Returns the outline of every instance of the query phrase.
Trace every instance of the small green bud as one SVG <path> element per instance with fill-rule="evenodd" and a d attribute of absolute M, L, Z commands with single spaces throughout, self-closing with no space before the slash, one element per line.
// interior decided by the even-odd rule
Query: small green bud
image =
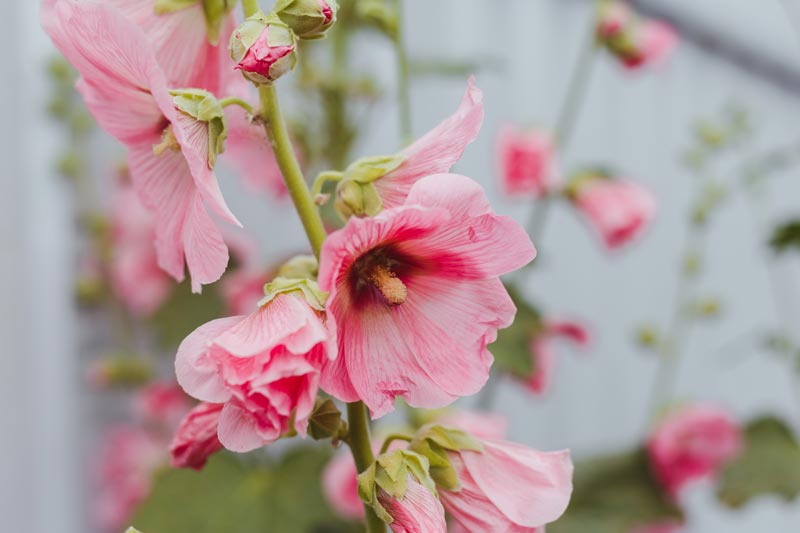
<path fill-rule="evenodd" d="M 338 6 L 335 0 L 278 0 L 272 11 L 284 22 L 289 26 L 300 39 L 316 39 L 323 38 L 326 31 L 335 23 Z"/>
<path fill-rule="evenodd" d="M 639 327 L 636 332 L 636 341 L 639 346 L 646 349 L 654 349 L 660 342 L 660 335 L 656 327 L 650 324 L 646 324 Z"/>
<path fill-rule="evenodd" d="M 718 299 L 713 297 L 707 297 L 696 300 L 693 305 L 694 311 L 697 316 L 705 318 L 712 318 L 718 316 L 721 311 L 721 305 Z"/>

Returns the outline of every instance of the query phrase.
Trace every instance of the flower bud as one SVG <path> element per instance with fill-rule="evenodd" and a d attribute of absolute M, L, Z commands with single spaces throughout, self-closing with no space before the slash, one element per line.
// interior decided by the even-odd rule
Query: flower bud
<path fill-rule="evenodd" d="M 293 69 L 296 63 L 296 38 L 290 27 L 273 14 L 266 16 L 262 13 L 257 13 L 244 21 L 232 34 L 230 45 L 230 54 L 233 61 L 237 63 L 235 69 L 241 70 L 245 78 L 257 85 L 263 85 L 270 84 L 287 72 Z"/>
<path fill-rule="evenodd" d="M 369 183 L 364 183 L 354 180 L 344 180 L 337 185 L 336 195 L 336 199 L 334 203 L 335 210 L 345 221 L 352 216 L 364 217 L 362 216 L 374 216 L 382 210 L 382 202 L 378 193 L 373 184 Z"/>
<path fill-rule="evenodd" d="M 318 39 L 324 37 L 325 32 L 330 28 L 335 21 L 338 6 L 334 0 L 278 0 L 275 5 L 273 11 L 277 16 L 293 30 L 297 37 L 304 39 Z"/>

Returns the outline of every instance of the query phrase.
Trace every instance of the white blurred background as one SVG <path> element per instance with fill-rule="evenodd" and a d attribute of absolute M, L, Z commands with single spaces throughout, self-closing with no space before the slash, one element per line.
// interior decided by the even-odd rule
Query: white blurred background
<path fill-rule="evenodd" d="M 800 140 L 800 2 L 793 0 L 640 0 L 639 5 L 692 22 L 693 30 L 714 37 L 701 48 L 686 40 L 669 63 L 659 70 L 628 74 L 605 56 L 599 60 L 584 111 L 563 164 L 567 170 L 586 164 L 609 164 L 653 189 L 659 200 L 659 217 L 652 231 L 637 245 L 610 256 L 571 212 L 557 208 L 540 243 L 539 265 L 526 292 L 553 315 L 581 318 L 589 324 L 596 340 L 586 354 L 563 353 L 553 388 L 544 399 L 534 398 L 512 382 L 502 385 L 497 407 L 511 419 L 511 438 L 545 449 L 571 447 L 578 457 L 635 445 L 643 436 L 656 360 L 640 354 L 632 341 L 634 328 L 645 320 L 663 326 L 671 312 L 686 224 L 692 178 L 681 168 L 679 154 L 692 141 L 690 128 L 697 118 L 718 116 L 728 103 L 738 103 L 750 112 L 757 135 L 721 170 L 735 171 L 737 159 Z M 63 141 L 45 113 L 44 64 L 54 50 L 38 25 L 38 2 L 4 2 L 0 25 L 3 119 L 0 134 L 0 251 L 0 480 L 0 520 L 4 531 L 39 533 L 84 533 L 86 404 L 81 391 L 76 310 L 71 302 L 76 240 L 68 187 L 53 173 L 53 158 Z M 479 140 L 468 148 L 457 170 L 481 181 L 492 195 L 497 210 L 525 220 L 528 205 L 504 200 L 495 187 L 494 139 L 501 122 L 552 124 L 591 13 L 591 2 L 579 0 L 406 0 L 406 38 L 412 57 L 491 58 L 493 67 L 477 73 L 477 85 L 485 91 L 486 120 Z M 771 329 L 778 323 L 762 254 L 763 236 L 756 231 L 744 198 L 734 193 L 712 225 L 703 291 L 723 298 L 723 317 L 693 332 L 678 383 L 681 398 L 722 402 L 744 419 L 768 412 L 779 414 L 800 430 L 800 407 L 792 391 L 793 376 L 787 364 L 742 345 L 747 332 Z M 765 498 L 738 512 L 716 507 L 712 487 L 700 487 L 687 495 L 690 533 L 800 532 L 800 507 Z M 290 208 L 243 192 L 235 182 L 221 180 L 230 205 L 244 223 L 260 228 L 265 258 L 295 249 L 304 236 Z M 456 108 L 466 80 L 428 78 L 413 82 L 413 130 L 420 135 Z M 393 152 L 399 145 L 395 109 L 387 104 L 374 113 L 356 155 Z M 771 182 L 770 219 L 800 214 L 800 171 L 777 175 Z M 388 43 L 364 42 L 363 66 L 391 86 L 394 56 Z M 799 265 L 781 261 L 782 275 L 796 284 L 784 290 L 796 302 L 786 319 L 800 327 Z M 742 53 L 765 61 L 769 68 L 731 62 Z M 103 141 L 97 158 L 107 158 Z"/>

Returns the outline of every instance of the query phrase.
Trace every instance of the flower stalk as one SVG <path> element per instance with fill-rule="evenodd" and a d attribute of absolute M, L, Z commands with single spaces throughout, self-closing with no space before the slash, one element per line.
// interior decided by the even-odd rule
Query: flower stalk
<path fill-rule="evenodd" d="M 354 459 L 358 473 L 364 472 L 375 460 L 372 450 L 370 441 L 367 408 L 362 401 L 347 403 L 347 409 L 349 432 L 347 441 Z M 380 533 L 385 532 L 386 528 L 384 523 L 375 513 L 372 507 L 364 504 L 367 533 Z"/>
<path fill-rule="evenodd" d="M 400 130 L 403 144 L 407 145 L 413 140 L 409 84 L 409 65 L 407 53 L 403 37 L 403 12 L 402 0 L 396 0 L 395 3 L 396 18 L 397 22 L 393 37 L 397 63 L 397 91 L 400 126 Z"/>

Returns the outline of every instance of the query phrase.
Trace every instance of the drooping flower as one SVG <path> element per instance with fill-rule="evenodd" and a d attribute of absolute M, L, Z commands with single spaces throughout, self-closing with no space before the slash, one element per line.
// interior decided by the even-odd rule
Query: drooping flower
<path fill-rule="evenodd" d="M 483 120 L 482 92 L 474 84 L 474 79 L 470 78 L 466 92 L 456 112 L 405 149 L 395 155 L 363 158 L 350 165 L 344 172 L 337 188 L 336 208 L 341 214 L 347 216 L 376 215 L 379 210 L 402 206 L 414 183 L 427 175 L 448 172 L 461 156 L 466 146 L 476 138 Z"/>
<path fill-rule="evenodd" d="M 133 398 L 132 407 L 133 414 L 142 422 L 152 424 L 157 424 L 170 431 L 174 430 L 191 406 L 189 399 L 177 383 L 170 381 L 153 382 L 139 390 Z"/>
<path fill-rule="evenodd" d="M 327 302 L 327 319 L 337 328 L 339 358 L 326 363 L 322 378 L 323 389 L 343 401 L 363 400 L 376 418 L 392 410 L 395 397 L 402 397 L 413 407 L 438 408 L 478 391 L 485 384 L 493 357 L 485 347 L 496 338 L 497 329 L 510 325 L 516 310 L 498 277 L 531 261 L 536 251 L 523 229 L 511 219 L 493 214 L 482 187 L 468 178 L 448 173 L 425 177 L 413 185 L 403 205 L 385 211 L 372 218 L 351 218 L 345 227 L 329 236 L 322 249 L 319 274 L 320 289 L 331 292 Z"/>
<path fill-rule="evenodd" d="M 639 184 L 619 179 L 611 179 L 604 175 L 588 173 L 575 178 L 568 188 L 568 194 L 573 203 L 600 236 L 607 247 L 611 249 L 619 248 L 635 239 L 645 231 L 656 214 L 656 202 L 651 192 Z"/>
<path fill-rule="evenodd" d="M 618 0 L 606 0 L 600 4 L 596 32 L 598 41 L 628 69 L 637 69 L 646 66 L 659 64 L 666 60 L 676 47 L 680 38 L 673 27 L 662 21 L 646 19 L 634 13 L 626 3 Z"/>
<path fill-rule="evenodd" d="M 202 402 L 190 411 L 181 422 L 170 445 L 171 465 L 177 468 L 192 468 L 200 471 L 205 465 L 209 456 L 223 448 L 218 436 L 218 423 L 224 405 Z"/>
<path fill-rule="evenodd" d="M 216 281 L 224 273 L 228 258 L 228 252 L 219 230 L 206 210 L 206 204 L 225 220 L 239 224 L 224 202 L 213 169 L 214 158 L 223 139 L 222 112 L 209 93 L 185 90 L 170 92 L 163 72 L 143 32 L 116 9 L 103 4 L 70 0 L 56 0 L 51 7 L 43 6 L 43 24 L 57 46 L 82 76 L 77 85 L 90 111 L 102 128 L 127 146 L 129 154 L 129 165 L 134 187 L 145 206 L 156 213 L 156 244 L 159 266 L 180 282 L 184 277 L 184 261 L 190 273 L 193 291 L 199 292 L 202 285 Z M 197 114 L 199 103 L 205 104 L 202 115 Z"/>
<path fill-rule="evenodd" d="M 542 452 L 506 441 L 476 438 L 454 428 L 436 425 L 422 427 L 409 448 L 431 459 L 431 475 L 436 483 L 441 501 L 448 513 L 468 531 L 529 531 L 554 521 L 563 514 L 571 498 L 573 466 L 568 451 Z"/>
<path fill-rule="evenodd" d="M 202 401 L 225 404 L 220 415 L 218 433 L 220 441 L 228 449 L 239 452 L 249 451 L 274 441 L 292 429 L 304 437 L 317 392 L 320 368 L 330 354 L 328 332 L 323 322 L 322 303 L 312 281 L 289 281 L 278 278 L 272 283 L 279 284 L 258 310 L 249 315 L 217 319 L 199 327 L 181 343 L 176 358 L 176 373 L 180 384 L 189 394 Z"/>
<path fill-rule="evenodd" d="M 497 146 L 497 154 L 500 166 L 501 185 L 505 193 L 510 196 L 527 195 L 537 198 L 545 194 L 553 187 L 555 178 L 555 148 L 554 143 L 548 132 L 540 130 L 521 130 L 511 125 L 506 125 L 500 129 Z"/>
<path fill-rule="evenodd" d="M 714 477 L 720 467 L 737 456 L 742 449 L 742 438 L 740 426 L 728 412 L 715 406 L 707 405 L 697 405 L 686 407 L 672 414 L 657 426 L 650 436 L 647 447 L 654 474 L 668 493 L 675 497 L 687 483 Z"/>
<path fill-rule="evenodd" d="M 296 37 L 289 27 L 274 14 L 266 15 L 260 12 L 249 17 L 235 29 L 231 37 L 230 48 L 231 59 L 236 63 L 235 69 L 240 70 L 247 79 L 258 85 L 264 85 L 272 83 L 284 74 L 293 69 L 296 64 Z"/>
<path fill-rule="evenodd" d="M 585 347 L 590 341 L 589 333 L 582 324 L 570 321 L 557 321 L 555 322 L 545 322 L 541 330 L 532 337 L 529 350 L 533 361 L 533 372 L 525 379 L 528 386 L 535 394 L 543 394 L 549 387 L 552 381 L 555 370 L 556 361 L 552 344 L 554 340 L 563 339 L 571 341 L 578 346 Z"/>

